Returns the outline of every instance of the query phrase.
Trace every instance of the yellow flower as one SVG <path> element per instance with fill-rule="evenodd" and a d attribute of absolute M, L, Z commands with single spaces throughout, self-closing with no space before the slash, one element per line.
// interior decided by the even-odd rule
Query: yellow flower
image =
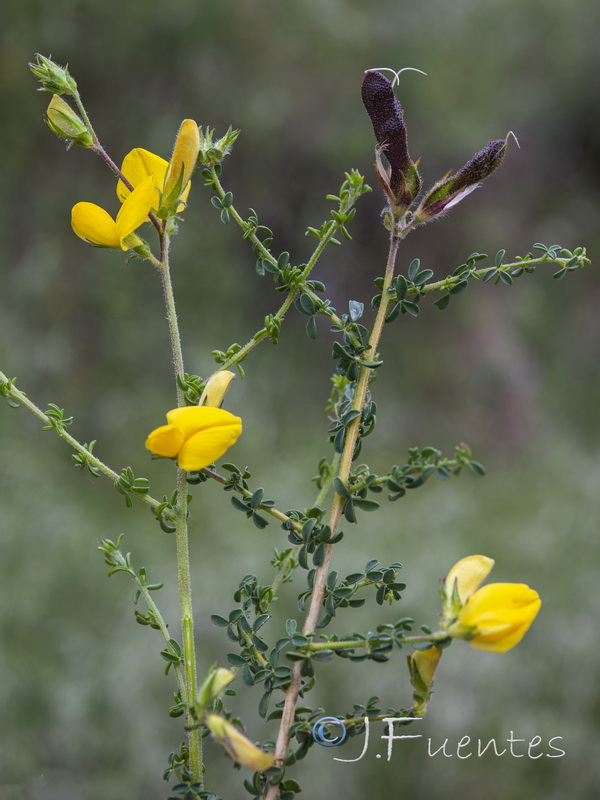
<path fill-rule="evenodd" d="M 140 183 L 123 204 L 115 220 L 102 208 L 95 204 L 87 202 L 77 203 L 72 210 L 72 228 L 78 236 L 93 246 L 113 248 L 127 250 L 131 247 L 141 243 L 140 239 L 132 234 L 146 219 L 151 208 L 155 193 L 155 186 L 153 176 L 148 176 Z"/>
<path fill-rule="evenodd" d="M 192 120 L 184 120 L 180 128 L 172 158 L 170 162 L 151 152 L 142 148 L 135 148 L 126 155 L 121 166 L 121 171 L 130 184 L 135 188 L 150 175 L 154 177 L 156 188 L 152 209 L 156 213 L 165 205 L 169 206 L 177 204 L 176 211 L 184 211 L 191 186 L 191 175 L 196 165 L 199 143 L 198 125 Z M 116 191 L 119 199 L 123 202 L 129 195 L 131 190 L 119 179 Z"/>
<path fill-rule="evenodd" d="M 273 765 L 273 755 L 259 749 L 232 724 L 216 714 L 212 713 L 207 715 L 206 724 L 217 740 L 223 747 L 230 757 L 241 764 L 257 771 L 264 771 Z"/>
<path fill-rule="evenodd" d="M 498 583 L 484 586 L 474 593 L 462 608 L 455 623 L 447 629 L 451 636 L 467 639 L 473 648 L 497 652 L 505 652 L 519 643 L 531 625 L 541 606 L 541 600 L 537 592 L 524 584 Z"/>
<path fill-rule="evenodd" d="M 442 625 L 451 637 L 467 639 L 473 648 L 503 653 L 515 646 L 523 637 L 538 613 L 541 603 L 538 593 L 525 584 L 507 583 L 490 584 L 479 588 L 493 567 L 494 561 L 484 556 L 474 555 L 460 560 L 450 571 L 444 583 L 445 597 Z"/>
<path fill-rule="evenodd" d="M 176 457 L 180 468 L 187 471 L 196 471 L 204 468 L 222 456 L 229 447 L 233 445 L 242 432 L 242 423 L 241 419 L 222 409 L 203 406 L 190 406 L 172 410 L 167 413 L 167 424 L 156 429 L 150 433 L 145 444 L 146 448 L 157 455 L 172 458 Z"/>

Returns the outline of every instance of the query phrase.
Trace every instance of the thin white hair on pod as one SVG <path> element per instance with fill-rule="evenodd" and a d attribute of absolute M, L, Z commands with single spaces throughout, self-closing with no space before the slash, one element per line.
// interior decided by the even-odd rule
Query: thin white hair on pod
<path fill-rule="evenodd" d="M 415 71 L 427 76 L 427 73 L 417 68 L 409 67 L 405 67 L 398 70 L 394 70 L 393 68 L 383 67 L 379 67 L 375 68 L 370 68 L 367 72 L 375 70 L 380 71 L 388 71 L 393 73 L 394 77 L 392 84 L 392 88 L 399 84 L 399 76 L 402 72 L 407 71 Z"/>
<path fill-rule="evenodd" d="M 511 129 L 506 135 L 505 140 L 506 141 L 508 141 L 509 136 L 512 136 L 518 148 L 520 149 L 520 145 L 516 135 Z"/>

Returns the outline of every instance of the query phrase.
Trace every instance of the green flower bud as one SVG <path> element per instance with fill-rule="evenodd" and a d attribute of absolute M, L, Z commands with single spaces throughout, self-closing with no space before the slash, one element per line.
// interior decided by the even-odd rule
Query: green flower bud
<path fill-rule="evenodd" d="M 214 141 L 214 129 L 199 129 L 200 139 L 199 162 L 205 166 L 209 167 L 220 163 L 230 153 L 234 143 L 239 135 L 240 130 L 235 130 L 230 126 L 225 135 L 216 141 Z"/>
<path fill-rule="evenodd" d="M 93 147 L 93 139 L 84 122 L 60 96 L 54 94 L 46 112 L 45 121 L 51 131 L 60 137 L 66 139 L 71 143 L 75 143 L 88 148 Z"/>
<path fill-rule="evenodd" d="M 58 95 L 66 94 L 71 95 L 75 95 L 77 88 L 77 84 L 68 71 L 67 67 L 61 67 L 50 59 L 40 54 L 35 54 L 36 62 L 28 64 L 32 72 L 40 81 L 41 85 L 41 90 L 51 92 Z"/>

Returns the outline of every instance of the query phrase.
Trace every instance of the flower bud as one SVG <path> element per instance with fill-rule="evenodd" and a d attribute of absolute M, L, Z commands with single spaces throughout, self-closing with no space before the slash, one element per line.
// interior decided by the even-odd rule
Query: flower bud
<path fill-rule="evenodd" d="M 189 182 L 197 164 L 200 143 L 198 126 L 195 121 L 186 118 L 181 125 L 176 140 L 172 157 L 167 172 L 163 189 L 162 201 L 159 216 L 164 217 L 173 214 L 177 208 L 180 199 Z"/>
<path fill-rule="evenodd" d="M 431 190 L 426 194 L 415 214 L 415 221 L 420 222 L 425 222 L 447 211 L 480 186 L 481 182 L 491 175 L 501 164 L 506 152 L 507 143 L 504 139 L 490 142 L 455 174 L 444 178 L 433 186 Z"/>
<path fill-rule="evenodd" d="M 50 59 L 40 54 L 35 54 L 36 62 L 28 64 L 35 77 L 39 78 L 41 85 L 41 90 L 48 91 L 58 95 L 66 94 L 73 95 L 77 92 L 77 84 L 68 71 L 67 67 L 61 67 Z"/>
<path fill-rule="evenodd" d="M 273 765 L 273 755 L 262 751 L 251 742 L 232 724 L 216 714 L 212 713 L 207 715 L 206 724 L 215 737 L 231 758 L 241 764 L 257 771 L 264 771 Z"/>
<path fill-rule="evenodd" d="M 58 95 L 54 94 L 46 112 L 45 121 L 51 131 L 60 137 L 66 139 L 71 143 L 75 143 L 88 148 L 93 147 L 93 139 L 85 124 L 72 108 Z"/>
<path fill-rule="evenodd" d="M 219 408 L 222 404 L 224 396 L 231 382 L 237 376 L 233 372 L 226 370 L 222 370 L 212 375 L 206 384 L 203 391 L 198 404 L 200 406 L 206 406 Z"/>
<path fill-rule="evenodd" d="M 214 141 L 214 130 L 206 128 L 206 130 L 199 128 L 200 138 L 200 144 L 199 161 L 205 166 L 213 166 L 220 163 L 230 152 L 240 132 L 239 130 L 235 130 L 230 126 L 225 135 L 216 141 Z"/>
<path fill-rule="evenodd" d="M 229 684 L 233 680 L 235 676 L 233 672 L 225 668 L 213 668 L 208 672 L 199 689 L 197 697 L 197 702 L 201 709 L 207 708 Z"/>
<path fill-rule="evenodd" d="M 416 165 L 411 159 L 408 151 L 406 126 L 404 122 L 402 109 L 390 82 L 380 71 L 370 70 L 365 73 L 361 91 L 363 103 L 371 120 L 378 145 L 376 152 L 378 177 L 394 211 L 399 214 L 406 210 L 420 191 L 421 181 Z M 383 168 L 379 159 L 380 152 L 386 156 L 390 166 L 389 174 Z"/>

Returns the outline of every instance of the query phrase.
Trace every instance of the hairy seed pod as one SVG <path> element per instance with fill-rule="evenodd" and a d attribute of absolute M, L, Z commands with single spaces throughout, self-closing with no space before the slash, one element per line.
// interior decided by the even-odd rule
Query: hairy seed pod
<path fill-rule="evenodd" d="M 422 200 L 420 208 L 416 211 L 416 216 L 427 219 L 442 213 L 460 201 L 475 189 L 499 167 L 505 155 L 507 144 L 505 139 L 491 141 L 456 173 L 435 184 Z"/>
<path fill-rule="evenodd" d="M 407 132 L 403 117 L 403 112 L 390 81 L 378 70 L 370 70 L 365 73 L 361 92 L 364 105 L 372 123 L 374 132 L 380 150 L 386 157 L 390 166 L 389 181 L 378 170 L 380 179 L 388 197 L 394 206 L 406 208 L 418 193 L 421 185 L 417 170 L 409 155 L 407 141 Z"/>

